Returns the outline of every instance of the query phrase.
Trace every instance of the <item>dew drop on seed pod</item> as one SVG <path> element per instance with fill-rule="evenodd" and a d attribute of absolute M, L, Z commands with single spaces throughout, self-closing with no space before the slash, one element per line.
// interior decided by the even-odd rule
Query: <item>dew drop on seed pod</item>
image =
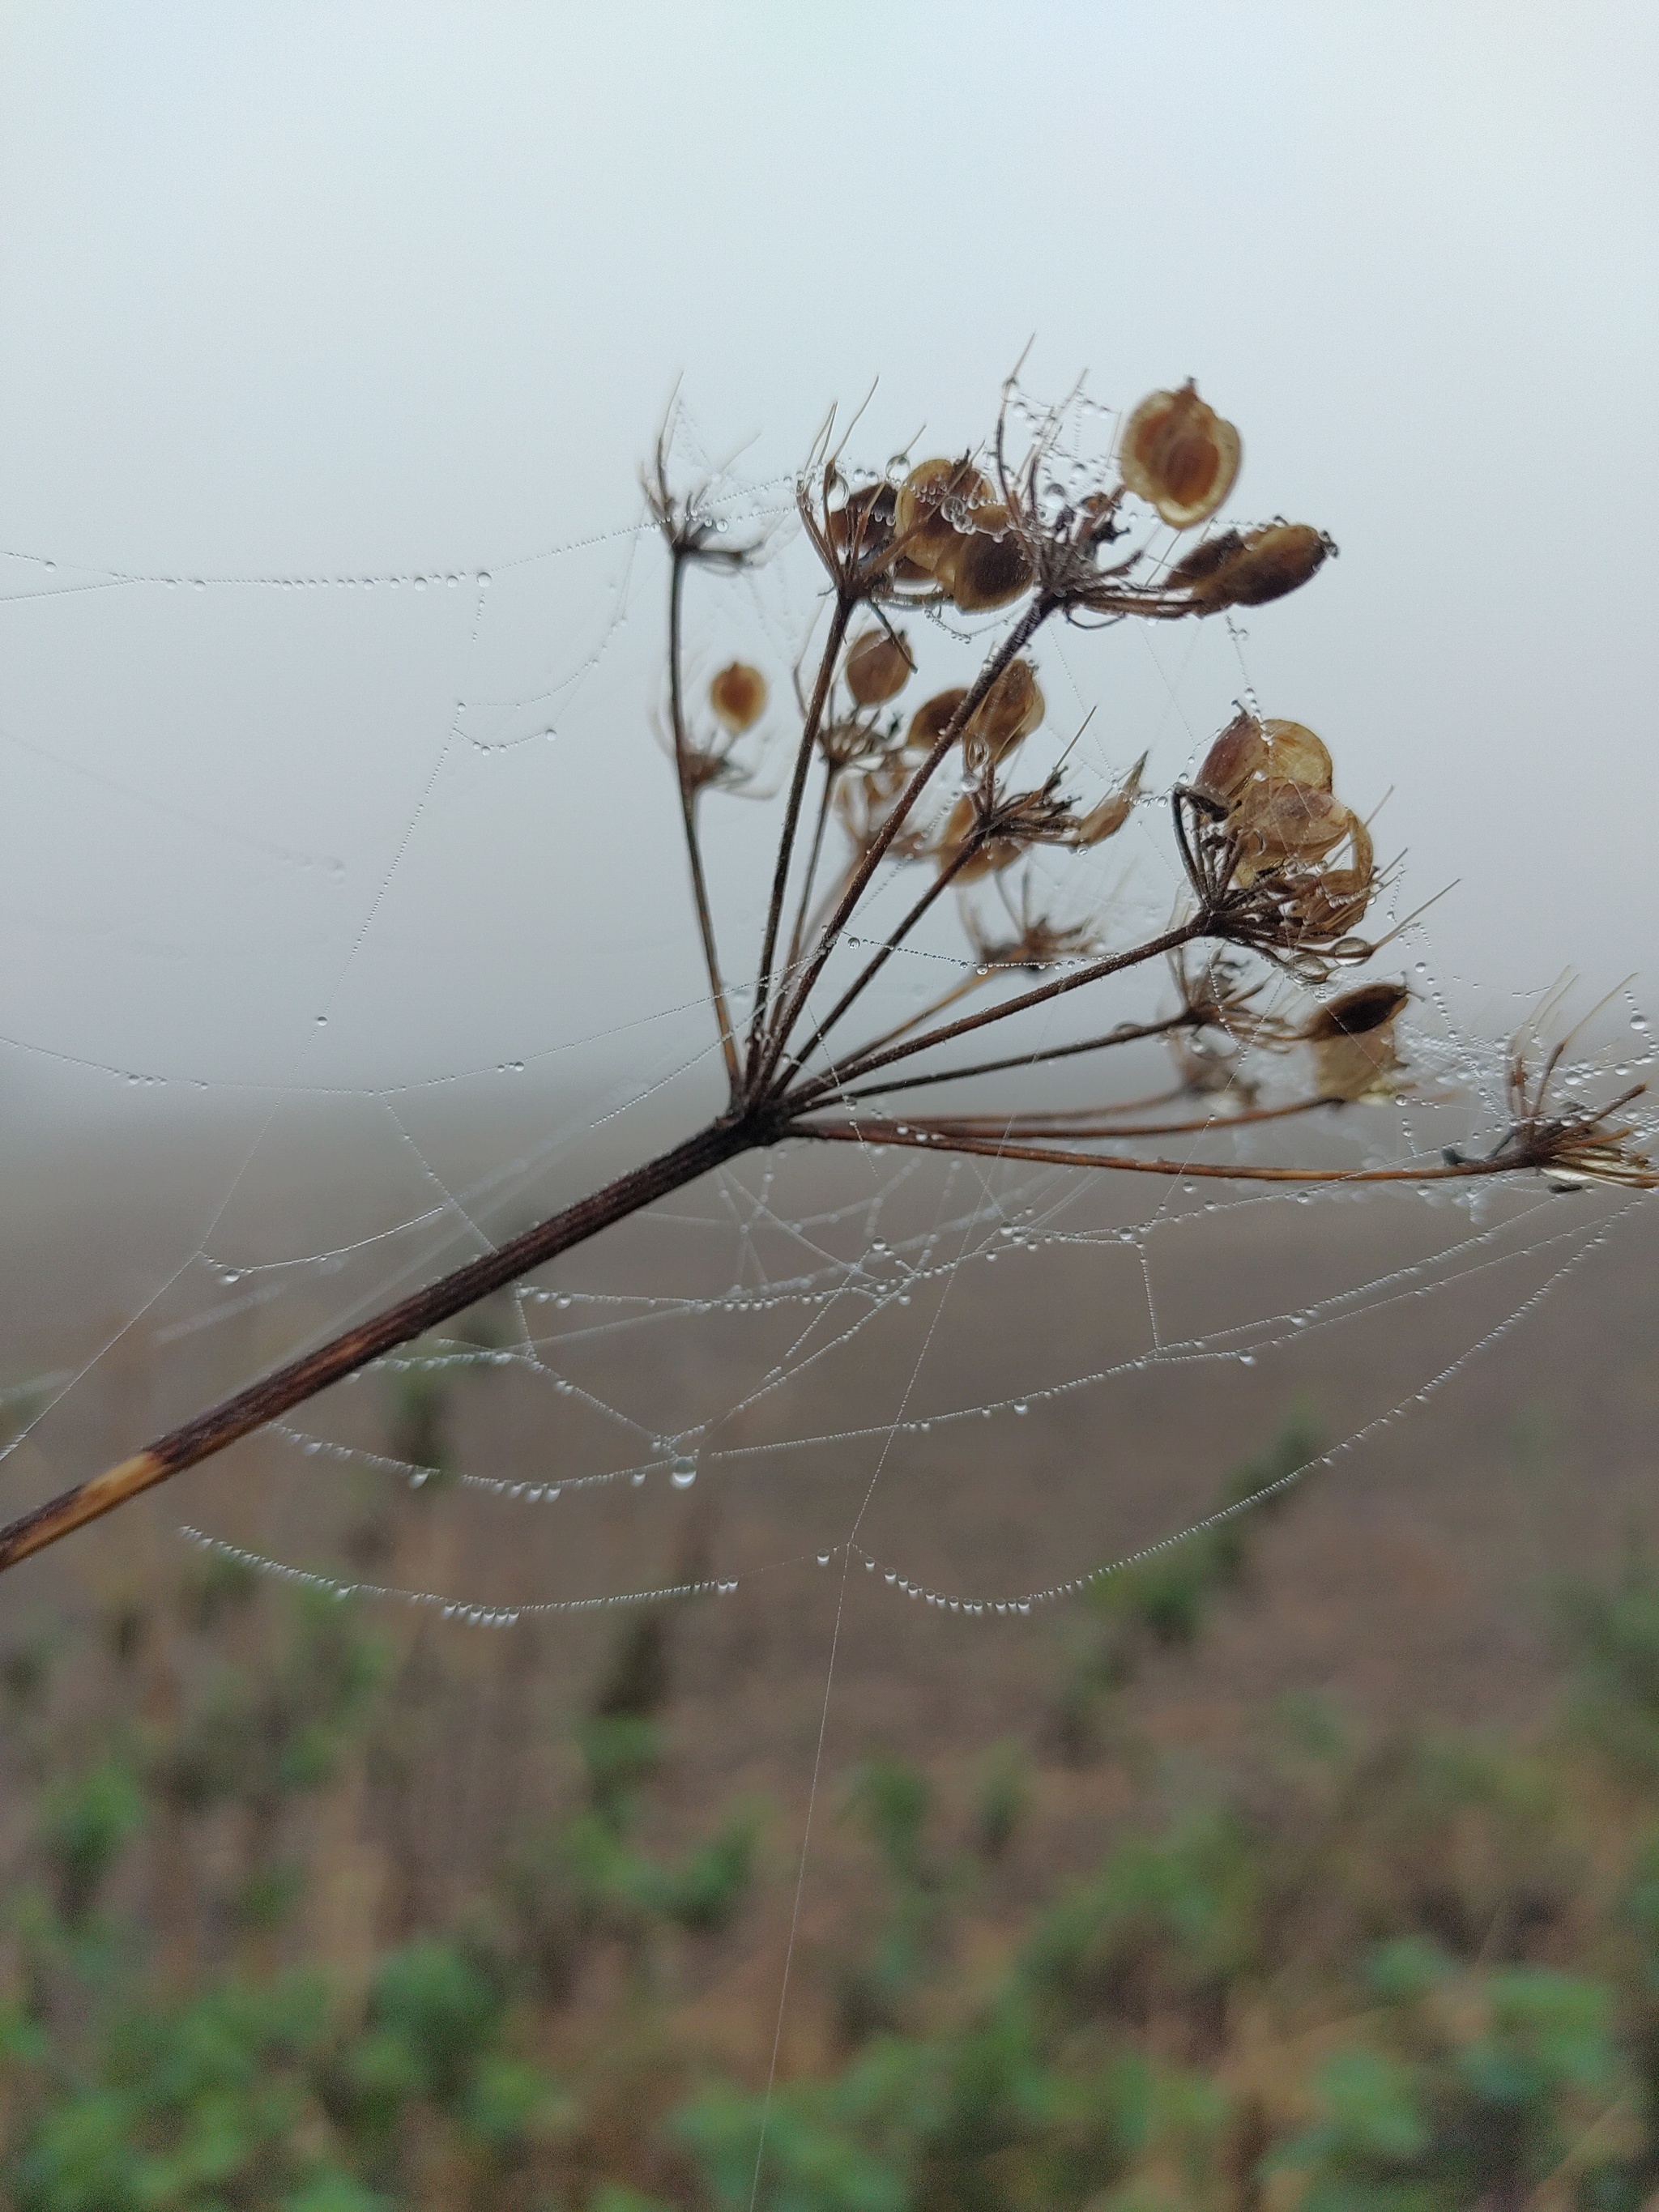
<path fill-rule="evenodd" d="M 673 1458 L 671 1468 L 671 1480 L 675 1487 L 682 1490 L 690 1487 L 696 1481 L 697 1474 L 697 1462 L 695 1455 L 678 1455 Z"/>

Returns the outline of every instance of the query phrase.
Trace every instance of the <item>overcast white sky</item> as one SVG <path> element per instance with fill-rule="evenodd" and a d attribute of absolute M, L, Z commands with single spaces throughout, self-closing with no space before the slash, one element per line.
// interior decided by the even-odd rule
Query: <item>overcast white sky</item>
<path fill-rule="evenodd" d="M 1001 379 L 1034 331 L 1030 382 L 1052 393 L 1082 370 L 1113 404 L 1192 374 L 1244 434 L 1238 511 L 1321 521 L 1342 556 L 1300 599 L 1252 617 L 1245 654 L 1264 708 L 1318 727 L 1356 804 L 1389 799 L 1379 844 L 1407 847 L 1413 892 L 1461 879 L 1433 916 L 1435 965 L 1496 1028 L 1566 963 L 1600 981 L 1659 965 L 1659 897 L 1652 862 L 1659 16 L 1650 4 L 1079 4 L 421 5 L 87 5 L 59 0 L 0 20 L 0 681 L 4 1034 L 33 1048 L 173 1077 L 394 1082 L 524 1057 L 694 989 L 665 776 L 648 732 L 659 611 L 649 551 L 633 552 L 636 468 L 677 377 L 703 440 L 763 481 L 799 460 L 827 404 L 880 384 L 862 434 L 878 461 L 927 422 L 928 447 L 982 434 Z M 1156 740 L 1152 775 L 1176 776 L 1241 681 L 1218 632 L 1193 654 L 1124 633 L 1066 653 L 1107 763 Z M 226 580 L 436 573 L 464 580 L 418 592 Z M 709 640 L 782 669 L 787 637 L 738 611 Z M 725 850 L 752 863 L 753 817 Z"/>

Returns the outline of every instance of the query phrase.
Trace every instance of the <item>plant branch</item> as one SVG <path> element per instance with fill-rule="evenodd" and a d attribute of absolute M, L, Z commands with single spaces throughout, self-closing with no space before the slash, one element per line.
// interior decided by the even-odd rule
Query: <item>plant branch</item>
<path fill-rule="evenodd" d="M 933 1153 L 956 1152 L 1050 1164 L 1085 1167 L 1163 1176 L 1173 1182 L 1195 1178 L 1304 1184 L 1395 1182 L 1410 1183 L 1511 1175 L 1528 1163 L 1499 1159 L 1442 1161 L 1440 1164 L 1370 1169 L 1315 1169 L 1133 1158 L 960 1135 L 933 1137 L 908 1127 L 884 1121 L 839 1126 L 801 1121 L 793 1124 L 788 1133 L 817 1140 L 915 1148 Z"/>
<path fill-rule="evenodd" d="M 1038 596 L 986 662 L 926 759 L 921 763 L 854 870 L 819 938 L 805 972 L 782 1006 L 765 1057 L 756 1072 L 759 1088 L 767 1085 L 787 1043 L 788 1037 L 839 938 L 880 862 L 924 789 L 1006 666 L 1030 641 L 1054 608 L 1054 603 Z"/>
<path fill-rule="evenodd" d="M 1138 1024 L 1121 1024 L 1102 1036 L 1067 1044 L 1039 1048 L 987 1061 L 866 1085 L 840 1093 L 823 1103 L 843 1103 L 1038 1065 L 1168 1035 L 1181 1028 L 1200 1026 L 1200 1018 L 1185 1007 L 1178 1013 L 1156 1022 Z M 937 1002 L 932 1012 L 940 1011 L 965 992 L 966 983 Z M 907 1023 L 878 1041 L 868 1049 L 875 1050 L 914 1025 Z M 969 980 L 975 984 L 983 980 L 975 976 Z"/>
<path fill-rule="evenodd" d="M 980 841 L 970 838 L 964 842 L 938 872 L 933 882 L 847 988 L 834 1007 L 815 1026 L 812 1036 L 779 1075 L 772 1088 L 781 1093 L 873 979 L 978 849 Z"/>
<path fill-rule="evenodd" d="M 696 815 L 697 793 L 690 773 L 690 750 L 684 711 L 682 629 L 684 584 L 688 555 L 676 544 L 671 554 L 669 666 L 671 717 L 681 808 L 696 914 L 732 1098 L 735 1101 L 740 1090 L 740 1068 L 735 1037 L 720 965 Z"/>
<path fill-rule="evenodd" d="M 860 1058 L 837 1074 L 814 1078 L 794 1093 L 791 1102 L 798 1111 L 818 1103 L 828 1091 L 842 1090 L 844 1081 L 860 1079 L 880 1067 L 1066 994 L 1170 951 L 1203 934 L 1206 926 L 1200 916 L 1125 952 L 1104 957 L 1054 981 L 908 1041 Z"/>
<path fill-rule="evenodd" d="M 757 979 L 748 1047 L 748 1074 L 751 1096 L 758 1091 L 763 1037 L 769 1010 L 772 970 L 806 780 L 837 661 L 854 604 L 844 592 L 838 592 L 798 750 L 776 859 Z"/>
<path fill-rule="evenodd" d="M 763 1125 L 736 1121 L 716 1122 L 673 1149 L 320 1346 L 155 1440 L 143 1450 L 0 1528 L 0 1572 L 165 1480 L 199 1462 L 532 1269 L 770 1137 Z"/>

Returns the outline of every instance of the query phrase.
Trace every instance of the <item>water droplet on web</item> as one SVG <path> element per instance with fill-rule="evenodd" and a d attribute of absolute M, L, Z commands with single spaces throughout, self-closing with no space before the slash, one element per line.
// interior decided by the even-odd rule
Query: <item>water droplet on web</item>
<path fill-rule="evenodd" d="M 481 589 L 488 589 L 492 582 L 492 577 L 489 572 L 480 571 L 477 574 L 476 579 L 477 586 Z"/>
<path fill-rule="evenodd" d="M 1632 1017 L 1630 1026 L 1632 1030 L 1639 1034 L 1646 1031 L 1649 1026 L 1647 1019 L 1644 1015 L 1638 1013 Z"/>
<path fill-rule="evenodd" d="M 1029 1407 L 1026 1401 L 1016 1401 L 1013 1407 L 1013 1410 L 1017 1415 L 1024 1415 L 1028 1413 Z"/>
<path fill-rule="evenodd" d="M 630 1482 L 632 1486 L 638 1487 L 642 1486 L 646 1480 L 646 1471 L 642 1469 L 633 1471 L 630 1476 Z"/>
<path fill-rule="evenodd" d="M 1248 1367 L 1254 1366 L 1256 1363 L 1255 1355 L 1248 1352 L 1241 1352 L 1237 1355 L 1238 1364 Z"/>
<path fill-rule="evenodd" d="M 818 1565 L 822 1568 L 828 1565 L 831 1554 L 828 1552 L 821 1552 L 817 1555 Z"/>
<path fill-rule="evenodd" d="M 678 1455 L 673 1458 L 671 1467 L 671 1480 L 675 1487 L 683 1490 L 690 1487 L 696 1482 L 697 1474 L 697 1461 L 695 1455 Z"/>
<path fill-rule="evenodd" d="M 319 1027 L 327 1025 L 327 1016 L 320 1013 L 315 1018 L 315 1025 Z"/>

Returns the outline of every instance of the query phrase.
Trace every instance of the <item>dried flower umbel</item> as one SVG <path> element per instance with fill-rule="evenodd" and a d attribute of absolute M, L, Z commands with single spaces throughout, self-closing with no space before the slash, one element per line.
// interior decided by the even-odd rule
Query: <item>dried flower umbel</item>
<path fill-rule="evenodd" d="M 697 930 L 727 1083 L 726 1104 L 705 1127 L 581 1201 L 356 1326 L 0 1530 L 1 1569 L 237 1439 L 585 1239 L 744 1152 L 792 1140 L 911 1147 L 1191 1181 L 1421 1182 L 1535 1174 L 1558 1188 L 1659 1182 L 1623 1115 L 1639 1086 L 1601 1106 L 1551 1099 L 1561 1051 L 1513 1061 L 1510 1125 L 1484 1157 L 1453 1151 L 1352 1170 L 1199 1155 L 1203 1135 L 1399 1097 L 1403 985 L 1364 981 L 1289 1016 L 1276 995 L 1327 984 L 1382 949 L 1363 933 L 1380 884 L 1368 825 L 1339 794 L 1329 749 L 1302 724 L 1241 711 L 1170 799 L 1186 896 L 1164 927 L 1139 941 L 1114 942 L 1108 900 L 1061 912 L 1030 864 L 1036 854 L 1071 868 L 1113 845 L 1141 802 L 1146 758 L 1091 790 L 1061 757 L 1044 770 L 1026 767 L 1048 717 L 1036 649 L 1044 629 L 1187 620 L 1270 603 L 1312 580 L 1334 549 L 1314 525 L 1284 520 L 1218 530 L 1170 558 L 1158 528 L 1189 531 L 1217 514 L 1240 471 L 1239 434 L 1188 384 L 1151 395 L 1121 424 L 1116 477 L 1079 492 L 1053 416 L 1011 461 L 1006 404 L 987 451 L 911 462 L 860 482 L 823 445 L 798 484 L 798 510 L 827 579 L 827 611 L 811 676 L 796 684 L 799 720 L 744 1022 L 720 950 L 699 824 L 703 803 L 750 779 L 733 749 L 777 719 L 764 671 L 739 660 L 719 669 L 694 707 L 687 682 L 684 607 L 690 574 L 737 573 L 764 554 L 719 526 L 707 491 L 673 485 L 665 430 L 645 489 L 668 557 L 667 713 Z M 1176 1083 L 1158 1097 L 1067 1109 L 929 1112 L 928 1097 L 1154 1040 L 1173 1050 Z M 931 1004 L 873 1033 L 848 1019 L 939 901 L 961 897 L 969 950 L 960 976 Z M 1074 994 L 1095 1006 L 1113 979 L 1168 967 L 1176 1004 L 1153 1017 L 1089 1022 L 1082 1036 L 1051 1042 L 1046 1017 Z M 905 708 L 918 660 L 903 611 L 980 627 L 968 678 Z M 910 869 L 918 888 L 895 922 L 869 935 L 871 905 Z M 1302 1072 L 1288 1098 L 1259 1103 L 1275 1057 Z M 1138 536 L 1139 501 L 1155 511 L 1159 526 Z M 993 927 L 970 902 L 987 897 L 1005 919 Z M 1179 1137 L 1173 1158 L 1144 1144 Z"/>

